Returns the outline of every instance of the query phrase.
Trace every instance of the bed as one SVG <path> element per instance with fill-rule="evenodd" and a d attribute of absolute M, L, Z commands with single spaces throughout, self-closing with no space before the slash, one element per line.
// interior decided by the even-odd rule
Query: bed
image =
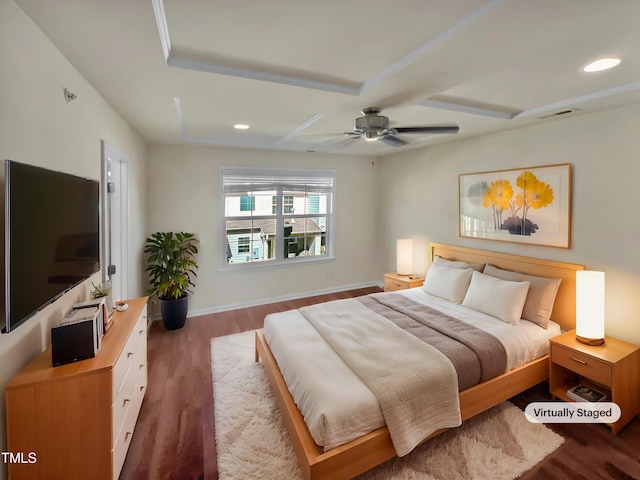
<path fill-rule="evenodd" d="M 305 477 L 310 480 L 351 478 L 397 455 L 397 438 L 393 438 L 387 426 L 383 424 L 367 433 L 362 433 L 334 448 L 326 448 L 318 444 L 314 438 L 317 434 L 313 426 L 309 427 L 294 400 L 281 371 L 263 330 L 256 332 L 256 361 L 262 360 L 289 433 Z M 578 265 L 461 247 L 433 243 L 429 246 L 432 264 L 438 260 L 465 262 L 469 264 L 489 264 L 500 271 L 519 272 L 533 276 L 560 279 L 551 316 L 551 324 L 562 330 L 567 330 L 575 327 L 575 272 L 585 267 Z M 541 382 L 548 378 L 548 353 L 539 353 L 535 357 L 481 383 L 461 390 L 457 393 L 460 420 L 464 421 Z M 278 314 L 281 321 L 290 320 L 297 314 L 293 311 Z M 420 299 L 421 289 L 414 292 L 406 292 L 406 296 Z M 420 441 L 428 439 L 447 429 L 441 427 Z M 541 342 L 545 345 L 549 342 L 545 339 Z"/>

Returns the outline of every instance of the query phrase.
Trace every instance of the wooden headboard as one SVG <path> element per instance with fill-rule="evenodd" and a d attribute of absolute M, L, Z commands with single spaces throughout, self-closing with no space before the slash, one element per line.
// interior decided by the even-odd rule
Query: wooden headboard
<path fill-rule="evenodd" d="M 584 270 L 584 265 L 565 263 L 529 257 L 450 245 L 430 243 L 430 258 L 432 262 L 435 255 L 451 260 L 456 260 L 471 263 L 489 263 L 499 268 L 528 274 L 543 277 L 562 279 L 551 316 L 552 320 L 559 324 L 563 330 L 569 330 L 575 328 L 576 309 L 576 286 L 575 271 Z"/>

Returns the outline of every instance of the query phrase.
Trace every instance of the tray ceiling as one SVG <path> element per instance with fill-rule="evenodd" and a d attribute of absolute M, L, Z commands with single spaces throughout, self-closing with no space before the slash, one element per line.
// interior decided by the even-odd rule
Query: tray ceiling
<path fill-rule="evenodd" d="M 17 4 L 27 13 L 75 67 L 125 120 L 150 143 L 182 143 L 300 151 L 315 151 L 379 155 L 574 116 L 640 101 L 640 31 L 637 27 L 640 3 L 634 0 L 539 0 L 532 2 L 521 0 L 400 0 L 392 3 L 375 0 L 324 1 L 288 0 L 259 1 L 215 0 L 109 0 L 16 0 Z M 458 124 L 461 131 L 456 135 L 402 135 L 407 144 L 399 149 L 381 142 L 367 142 L 345 138 L 363 107 L 380 106 L 393 127 Z M 588 74 L 580 70 L 586 63 L 602 56 L 619 56 L 624 61 L 612 70 Z M 251 126 L 247 131 L 233 129 L 236 122 Z"/>

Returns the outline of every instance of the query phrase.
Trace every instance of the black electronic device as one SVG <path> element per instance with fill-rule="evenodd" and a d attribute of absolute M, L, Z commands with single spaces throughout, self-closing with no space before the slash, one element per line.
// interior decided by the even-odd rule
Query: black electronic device
<path fill-rule="evenodd" d="M 101 342 L 103 317 L 103 308 L 101 304 L 82 308 L 74 309 L 68 314 L 62 322 L 51 328 L 52 363 L 53 367 L 93 357 L 97 354 Z"/>
<path fill-rule="evenodd" d="M 73 175 L 13 161 L 5 160 L 5 304 L 6 320 L 4 332 L 12 331 L 41 309 L 99 270 L 100 266 L 99 231 L 99 182 Z"/>
<path fill-rule="evenodd" d="M 101 297 L 99 298 L 90 300 L 74 304 L 71 314 L 75 311 L 87 308 L 94 308 L 98 310 L 95 314 L 96 326 L 96 349 L 99 349 L 102 338 L 105 333 L 105 326 L 109 321 L 108 310 L 106 304 L 106 297 Z"/>

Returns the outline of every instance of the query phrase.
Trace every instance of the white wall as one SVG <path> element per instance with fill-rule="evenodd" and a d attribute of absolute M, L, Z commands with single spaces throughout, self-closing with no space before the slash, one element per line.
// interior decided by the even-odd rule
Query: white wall
<path fill-rule="evenodd" d="M 640 344 L 640 256 L 637 251 L 640 222 L 638 210 L 638 193 L 640 137 L 637 133 L 637 121 L 640 116 L 640 104 L 603 112 L 584 115 L 394 155 L 381 161 L 378 185 L 382 198 L 378 231 L 383 232 L 380 247 L 384 270 L 393 270 L 395 266 L 395 238 L 406 237 L 415 239 L 415 272 L 424 274 L 428 266 L 428 243 L 432 241 L 525 255 L 585 265 L 589 269 L 606 271 L 606 334 Z M 573 174 L 571 248 L 563 249 L 463 238 L 458 237 L 458 174 L 514 168 L 548 165 L 570 162 Z"/>
<path fill-rule="evenodd" d="M 142 258 L 141 245 L 144 237 L 145 211 L 145 168 L 146 146 L 139 136 L 124 122 L 73 67 L 12 0 L 0 0 L 0 160 L 11 159 L 100 180 L 101 164 L 100 141 L 104 140 L 130 156 L 131 212 L 131 243 L 134 247 L 131 261 L 133 268 L 129 280 L 133 297 L 143 293 Z M 68 310 L 73 303 L 87 299 L 90 285 L 89 281 L 76 288 L 29 320 L 12 333 L 0 336 L 0 390 L 21 369 L 47 347 L 50 336 L 50 329 Z M 0 398 L 0 450 L 6 452 L 4 394 Z M 65 86 L 78 95 L 77 99 L 69 104 L 65 103 L 63 93 Z M 6 478 L 6 469 L 2 466 L 0 470 L 0 478 Z"/>
<path fill-rule="evenodd" d="M 189 305 L 189 316 L 242 305 L 262 303 L 276 299 L 323 291 L 333 291 L 352 286 L 382 282 L 382 277 L 375 266 L 378 256 L 375 247 L 377 204 L 375 182 L 377 165 L 368 157 L 326 155 L 315 153 L 297 153 L 227 148 L 168 146 L 157 145 L 149 147 L 149 206 L 148 234 L 158 231 L 185 231 L 197 234 L 201 241 L 198 259 L 199 267 L 194 292 Z M 269 266 L 231 271 L 221 269 L 225 246 L 221 245 L 219 209 L 219 166 L 246 166 L 336 169 L 336 259 L 332 261 L 282 266 Z"/>

